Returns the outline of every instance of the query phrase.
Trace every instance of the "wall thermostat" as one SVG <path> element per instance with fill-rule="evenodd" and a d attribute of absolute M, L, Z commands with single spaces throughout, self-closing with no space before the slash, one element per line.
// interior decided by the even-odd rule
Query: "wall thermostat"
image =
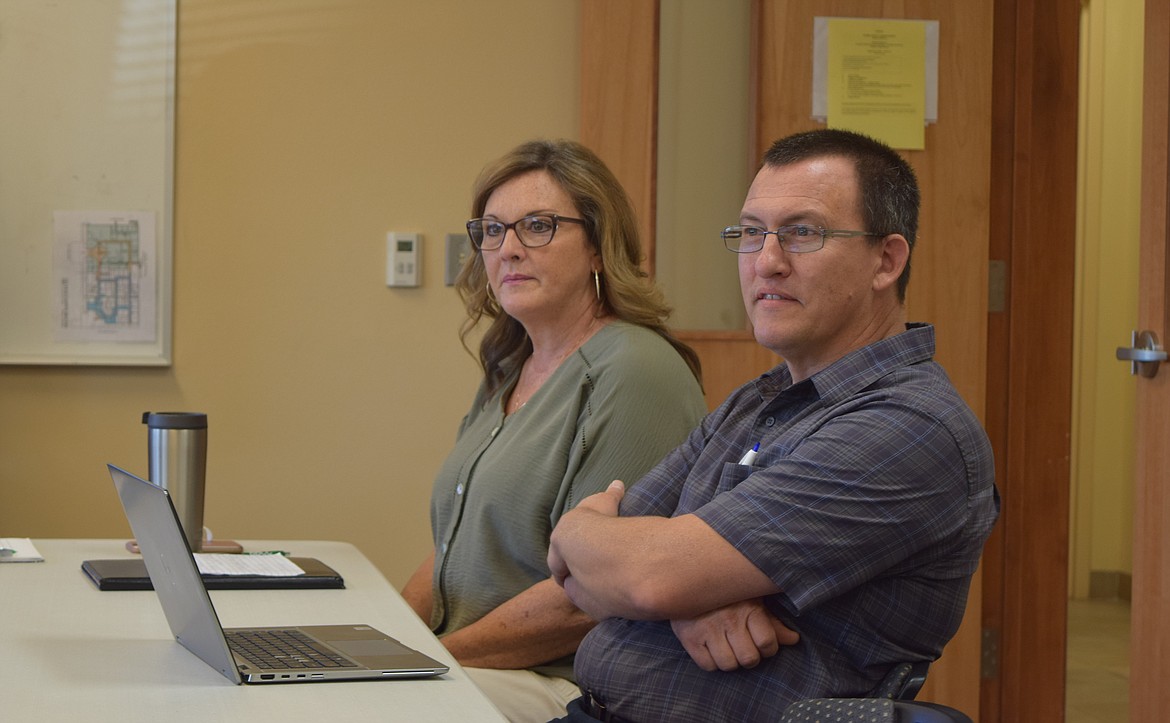
<path fill-rule="evenodd" d="M 421 263 L 421 235 L 417 233 L 389 232 L 387 236 L 387 285 L 391 287 L 416 287 L 420 285 Z"/>

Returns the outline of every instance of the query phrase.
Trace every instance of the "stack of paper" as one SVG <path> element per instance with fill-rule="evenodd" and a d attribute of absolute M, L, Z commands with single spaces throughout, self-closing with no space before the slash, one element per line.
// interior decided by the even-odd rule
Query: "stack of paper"
<path fill-rule="evenodd" d="M 0 563 L 13 562 L 43 562 L 44 560 L 29 538 L 0 538 Z"/>

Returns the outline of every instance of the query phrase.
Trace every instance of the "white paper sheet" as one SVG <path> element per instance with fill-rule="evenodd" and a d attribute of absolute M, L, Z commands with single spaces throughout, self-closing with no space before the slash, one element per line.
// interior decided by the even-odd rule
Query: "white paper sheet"
<path fill-rule="evenodd" d="M 0 563 L 13 562 L 43 562 L 44 559 L 29 538 L 0 538 Z M 13 549 L 14 553 L 2 552 Z"/>
<path fill-rule="evenodd" d="M 200 574 L 209 575 L 242 575 L 284 577 L 302 575 L 305 571 L 282 554 L 230 554 L 196 553 L 195 557 Z"/>

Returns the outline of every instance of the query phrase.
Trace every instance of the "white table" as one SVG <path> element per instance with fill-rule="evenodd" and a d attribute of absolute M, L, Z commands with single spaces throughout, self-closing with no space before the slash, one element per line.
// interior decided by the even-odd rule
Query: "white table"
<path fill-rule="evenodd" d="M 347 585 L 345 590 L 221 590 L 210 592 L 223 626 L 367 623 L 451 667 L 450 673 L 434 679 L 235 686 L 173 640 L 154 591 L 99 591 L 80 568 L 83 560 L 131 557 L 122 540 L 33 540 L 45 559 L 44 563 L 0 563 L 0 721 L 263 721 L 267 720 L 388 721 L 501 721 L 505 720 L 375 567 L 352 545 L 336 542 L 278 541 L 243 541 L 246 550 L 285 550 L 296 556 L 316 557 L 342 574 Z"/>

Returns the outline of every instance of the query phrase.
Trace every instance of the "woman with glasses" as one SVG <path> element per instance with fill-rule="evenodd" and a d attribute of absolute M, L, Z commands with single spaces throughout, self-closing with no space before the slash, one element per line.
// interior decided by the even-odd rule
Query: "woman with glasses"
<path fill-rule="evenodd" d="M 683 440 L 705 414 L 697 355 L 667 331 L 668 306 L 640 266 L 641 247 L 631 203 L 616 179 L 599 158 L 577 142 L 536 140 L 519 146 L 483 171 L 473 190 L 473 217 L 466 226 L 474 249 L 456 283 L 469 315 L 460 333 L 465 345 L 472 330 L 485 323 L 478 356 L 485 376 L 434 483 L 431 512 L 434 551 L 407 583 L 402 594 L 499 708 L 513 720 L 546 720 L 562 713 L 567 702 L 580 694 L 572 680 L 573 652 L 594 621 L 574 607 L 550 577 L 546 561 L 550 533 L 563 513 L 616 479 L 636 480 Z"/>

